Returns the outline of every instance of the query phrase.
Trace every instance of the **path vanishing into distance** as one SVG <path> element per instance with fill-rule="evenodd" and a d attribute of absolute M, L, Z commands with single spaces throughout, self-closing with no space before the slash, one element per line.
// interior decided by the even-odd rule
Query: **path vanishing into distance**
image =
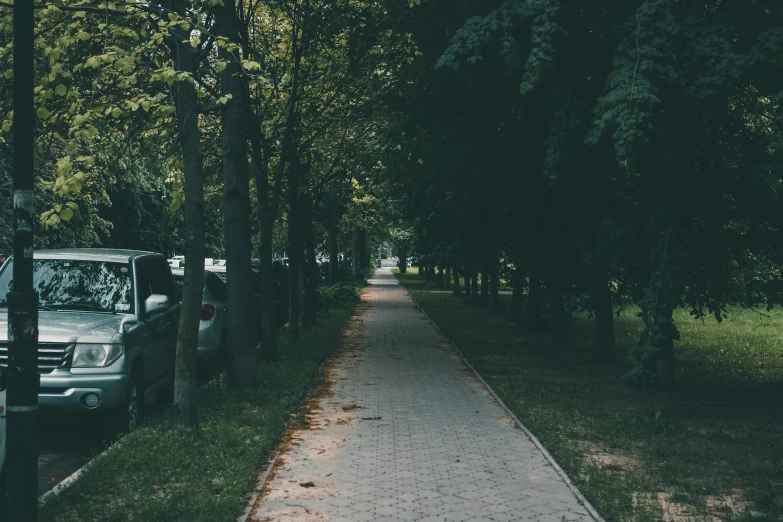
<path fill-rule="evenodd" d="M 366 290 L 359 309 L 346 330 L 338 356 L 327 366 L 321 393 L 310 402 L 307 426 L 289 430 L 278 458 L 246 520 L 265 521 L 505 521 L 520 520 L 559 521 L 589 521 L 600 520 L 554 465 L 467 367 L 456 350 L 416 305 L 388 268 L 380 268 Z"/>

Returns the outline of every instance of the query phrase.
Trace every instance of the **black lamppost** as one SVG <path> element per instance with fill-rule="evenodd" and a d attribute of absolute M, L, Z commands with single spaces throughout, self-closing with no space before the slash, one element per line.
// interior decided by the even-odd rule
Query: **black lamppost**
<path fill-rule="evenodd" d="M 37 517 L 38 400 L 39 375 L 38 370 L 38 294 L 33 290 L 34 138 L 35 115 L 34 108 L 34 6 L 32 0 L 15 0 L 13 10 L 14 73 L 13 98 L 13 200 L 14 234 L 13 287 L 8 296 L 8 332 L 9 350 L 7 384 L 7 513 L 9 522 L 35 522 Z"/>

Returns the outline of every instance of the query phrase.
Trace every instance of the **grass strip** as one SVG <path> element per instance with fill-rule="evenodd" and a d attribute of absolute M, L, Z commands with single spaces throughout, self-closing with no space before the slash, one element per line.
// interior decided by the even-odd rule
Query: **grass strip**
<path fill-rule="evenodd" d="M 40 508 L 39 520 L 64 522 L 109 521 L 233 521 L 241 512 L 260 468 L 276 444 L 288 420 L 313 387 L 321 365 L 334 350 L 343 327 L 352 314 L 359 295 L 359 285 L 345 285 L 325 291 L 324 296 L 328 309 L 320 314 L 318 327 L 302 331 L 299 342 L 292 342 L 283 331 L 278 336 L 280 357 L 278 362 L 259 364 L 259 387 L 248 391 L 227 390 L 224 374 L 203 386 L 199 394 L 200 434 L 195 439 L 173 429 L 163 413 L 154 414 L 139 428 L 122 439 L 122 445 L 98 460 L 69 488 Z"/>
<path fill-rule="evenodd" d="M 683 337 L 676 347 L 682 385 L 678 391 L 664 394 L 648 390 L 640 392 L 623 385 L 623 364 L 601 365 L 591 362 L 593 323 L 586 315 L 573 316 L 571 347 L 553 348 L 548 335 L 527 333 L 503 313 L 493 314 L 464 298 L 458 299 L 426 282 L 414 272 L 396 275 L 430 317 L 458 345 L 469 361 L 515 414 L 536 435 L 599 513 L 608 521 L 651 521 L 720 520 L 767 521 L 783 519 L 783 414 L 779 403 L 783 392 L 783 313 L 773 311 L 770 318 L 736 308 L 723 323 L 694 321 L 685 311 L 676 317 Z M 625 349 L 637 340 L 642 327 L 633 309 L 625 309 L 616 320 L 619 362 L 623 360 Z"/>

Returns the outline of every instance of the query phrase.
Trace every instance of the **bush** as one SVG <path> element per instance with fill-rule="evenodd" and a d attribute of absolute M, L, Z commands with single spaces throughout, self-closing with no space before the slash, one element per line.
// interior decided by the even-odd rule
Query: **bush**
<path fill-rule="evenodd" d="M 322 309 L 329 309 L 350 303 L 359 301 L 361 290 L 361 285 L 354 282 L 341 282 L 334 285 L 319 287 L 319 304 Z"/>

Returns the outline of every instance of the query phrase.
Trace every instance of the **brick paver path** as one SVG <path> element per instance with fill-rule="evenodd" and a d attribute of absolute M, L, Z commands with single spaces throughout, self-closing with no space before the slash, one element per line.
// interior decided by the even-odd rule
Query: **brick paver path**
<path fill-rule="evenodd" d="M 320 400 L 310 419 L 310 428 L 295 433 L 293 445 L 280 458 L 248 520 L 299 521 L 427 521 L 594 520 L 536 446 L 495 401 L 480 382 L 474 378 L 455 351 L 428 320 L 387 269 L 380 269 L 364 295 L 364 304 L 354 321 L 351 334 L 344 342 L 348 345 L 329 372 L 333 392 Z"/>

